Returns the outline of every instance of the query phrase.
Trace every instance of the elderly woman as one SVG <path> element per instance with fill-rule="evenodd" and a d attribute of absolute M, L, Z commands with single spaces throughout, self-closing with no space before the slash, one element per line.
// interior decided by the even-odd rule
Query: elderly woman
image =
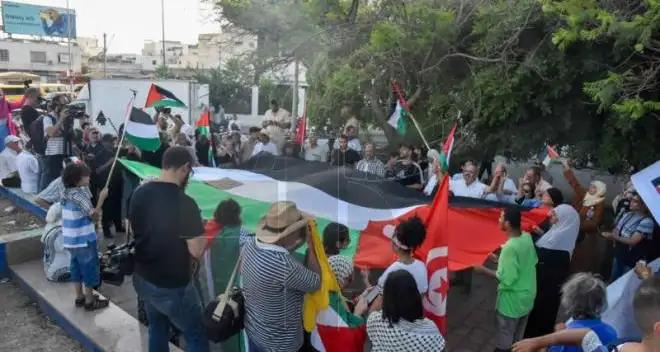
<path fill-rule="evenodd" d="M 445 341 L 434 322 L 424 317 L 423 311 L 422 298 L 419 294 L 415 279 L 407 270 L 397 270 L 389 274 L 385 282 L 383 294 L 384 300 L 382 310 L 375 311 L 370 314 L 367 321 L 367 333 L 372 345 L 372 352 L 411 352 L 444 351 Z"/>
<path fill-rule="evenodd" d="M 572 205 L 580 215 L 580 230 L 578 240 L 579 244 L 576 246 L 571 267 L 571 272 L 588 272 L 599 273 L 601 266 L 603 257 L 606 250 L 607 241 L 600 237 L 598 229 L 602 222 L 604 210 L 604 202 L 607 189 L 605 183 L 596 180 L 591 182 L 589 188 L 584 188 L 575 176 L 567 160 L 563 160 L 562 163 L 564 167 L 564 176 L 573 189 L 575 194 Z"/>
<path fill-rule="evenodd" d="M 553 332 L 560 301 L 560 289 L 570 272 L 570 260 L 578 234 L 580 222 L 578 213 L 569 204 L 559 204 L 550 213 L 551 228 L 536 241 L 538 259 L 537 270 L 537 294 L 533 310 L 531 311 L 525 333 L 525 337 L 537 337 Z"/>
<path fill-rule="evenodd" d="M 617 334 L 614 328 L 607 324 L 601 321 L 601 313 L 603 313 L 607 306 L 606 285 L 600 278 L 590 273 L 579 273 L 574 275 L 563 285 L 561 290 L 562 296 L 561 301 L 562 307 L 570 318 L 566 324 L 566 329 L 580 329 L 587 328 L 593 331 L 598 337 L 603 344 L 609 344 L 617 341 Z M 548 351 L 551 352 L 580 352 L 583 350 L 578 347 L 572 346 L 551 346 Z"/>

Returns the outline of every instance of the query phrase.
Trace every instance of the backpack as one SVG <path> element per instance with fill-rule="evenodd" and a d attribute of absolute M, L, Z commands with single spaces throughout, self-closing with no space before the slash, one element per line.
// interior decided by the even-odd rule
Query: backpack
<path fill-rule="evenodd" d="M 44 132 L 44 123 L 43 119 L 47 116 L 42 115 L 31 123 L 29 127 L 28 134 L 32 143 L 34 150 L 37 154 L 43 155 L 45 153 L 47 142 L 47 138 Z M 53 116 L 48 116 L 51 120 L 54 125 L 55 123 Z"/>

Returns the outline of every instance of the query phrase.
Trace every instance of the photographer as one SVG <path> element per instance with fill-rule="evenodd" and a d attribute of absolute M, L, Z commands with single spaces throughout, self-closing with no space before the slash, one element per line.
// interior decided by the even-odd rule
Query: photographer
<path fill-rule="evenodd" d="M 43 131 L 46 142 L 46 146 L 44 154 L 44 165 L 40 182 L 40 189 L 44 189 L 51 182 L 56 178 L 60 176 L 66 149 L 65 137 L 71 132 L 71 128 L 73 124 L 66 108 L 68 101 L 65 95 L 56 95 L 48 105 L 48 115 L 43 117 Z"/>

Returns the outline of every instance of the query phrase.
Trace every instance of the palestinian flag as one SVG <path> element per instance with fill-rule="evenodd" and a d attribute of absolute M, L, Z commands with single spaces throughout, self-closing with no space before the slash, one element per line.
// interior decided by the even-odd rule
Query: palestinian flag
<path fill-rule="evenodd" d="M 336 292 L 330 292 L 328 308 L 319 313 L 316 318 L 316 326 L 311 335 L 311 344 L 318 352 L 362 352 L 364 348 L 364 344 L 366 340 L 366 321 L 360 317 L 353 315 L 348 309 L 341 295 Z"/>
<path fill-rule="evenodd" d="M 543 159 L 542 163 L 547 167 L 552 161 L 556 160 L 561 156 L 557 152 L 552 146 L 548 145 L 546 145 L 545 156 Z"/>
<path fill-rule="evenodd" d="M 448 136 L 443 145 L 442 152 L 439 159 L 441 169 L 446 173 L 449 168 L 450 157 L 453 149 L 454 141 L 454 136 L 457 125 L 456 123 L 451 130 Z"/>
<path fill-rule="evenodd" d="M 186 107 L 186 105 L 171 92 L 157 85 L 152 84 L 149 90 L 145 104 L 145 108 L 152 107 Z"/>
<path fill-rule="evenodd" d="M 155 151 L 159 149 L 161 144 L 157 127 L 154 121 L 146 112 L 131 106 L 130 113 L 125 129 L 126 137 L 129 141 L 139 149 L 143 151 Z"/>
<path fill-rule="evenodd" d="M 196 129 L 200 135 L 204 135 L 208 138 L 210 145 L 208 153 L 209 162 L 211 163 L 211 166 L 215 166 L 214 149 L 215 151 L 214 144 L 214 140 L 213 140 L 210 128 L 210 114 L 209 110 L 205 110 L 197 121 L 196 124 Z"/>
<path fill-rule="evenodd" d="M 386 180 L 348 168 L 338 168 L 322 163 L 311 163 L 303 160 L 266 154 L 252 158 L 237 169 L 225 169 L 201 167 L 195 168 L 194 176 L 186 191 L 197 202 L 205 219 L 212 219 L 214 210 L 220 201 L 231 197 L 241 204 L 243 225 L 247 230 L 255 230 L 257 224 L 273 202 L 287 200 L 295 202 L 301 210 L 314 216 L 321 232 L 329 222 L 339 222 L 349 227 L 351 240 L 348 248 L 342 250 L 341 254 L 353 258 L 356 266 L 360 268 L 385 268 L 396 259 L 391 250 L 391 235 L 395 226 L 403 219 L 416 215 L 423 219 L 427 219 L 432 199 L 420 192 L 406 188 L 395 182 Z M 498 222 L 501 208 L 512 205 L 480 199 L 453 197 L 448 200 L 449 225 L 447 237 L 449 248 L 449 270 L 457 270 L 483 263 L 487 256 L 505 242 L 506 237 L 499 229 Z M 549 210 L 523 208 L 523 227 L 528 229 L 545 219 Z M 123 165 L 141 178 L 158 175 L 160 170 L 140 163 L 122 160 Z M 297 252 L 303 256 L 307 246 L 302 246 Z"/>
<path fill-rule="evenodd" d="M 396 105 L 393 111 L 388 120 L 388 124 L 394 128 L 399 135 L 405 135 L 407 131 L 409 125 L 411 121 L 411 115 L 408 104 L 399 86 L 396 82 L 392 82 L 391 87 L 392 87 L 392 91 L 396 99 Z"/>

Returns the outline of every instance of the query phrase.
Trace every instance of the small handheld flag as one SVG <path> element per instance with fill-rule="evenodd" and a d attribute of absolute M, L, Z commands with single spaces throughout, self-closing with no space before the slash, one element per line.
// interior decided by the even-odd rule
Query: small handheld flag
<path fill-rule="evenodd" d="M 157 151 L 160 147 L 160 140 L 158 130 L 155 123 L 147 113 L 134 107 L 131 107 L 130 113 L 125 130 L 126 138 L 139 149 L 145 151 Z"/>
<path fill-rule="evenodd" d="M 150 107 L 186 107 L 186 105 L 171 92 L 157 85 L 152 84 L 149 90 L 145 104 L 145 108 Z"/>

